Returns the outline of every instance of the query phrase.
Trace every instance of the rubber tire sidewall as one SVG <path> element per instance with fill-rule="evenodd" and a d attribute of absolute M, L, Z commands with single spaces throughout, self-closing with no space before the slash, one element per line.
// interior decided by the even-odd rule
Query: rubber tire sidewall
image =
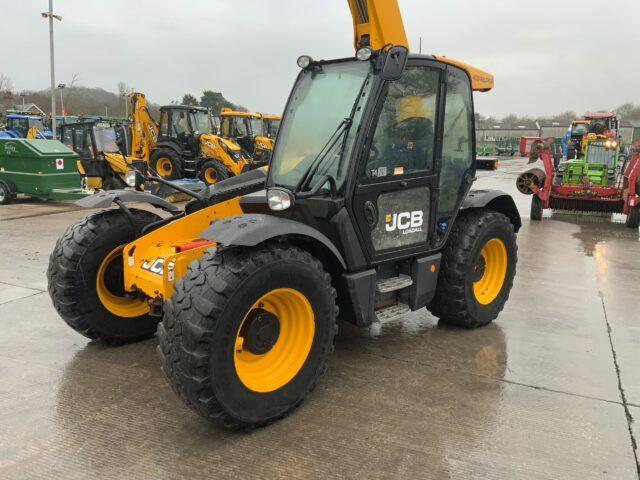
<path fill-rule="evenodd" d="M 182 161 L 180 155 L 173 150 L 166 148 L 162 148 L 152 152 L 149 164 L 151 168 L 166 180 L 176 180 L 183 177 L 182 166 Z M 172 164 L 172 173 L 168 176 L 162 176 L 157 169 L 157 163 L 160 158 L 169 158 Z"/>
<path fill-rule="evenodd" d="M 207 185 L 213 185 L 207 182 L 205 178 L 205 173 L 208 168 L 212 168 L 216 171 L 217 177 L 217 181 L 213 183 L 217 183 L 228 178 L 229 178 L 230 174 L 224 166 L 219 160 L 214 159 L 210 159 L 203 162 L 200 168 L 200 179 Z"/>
<path fill-rule="evenodd" d="M 543 202 L 536 194 L 532 195 L 530 215 L 530 219 L 533 221 L 541 221 L 543 217 Z"/>
<path fill-rule="evenodd" d="M 8 185 L 4 182 L 0 182 L 0 188 L 4 194 L 4 198 L 0 201 L 0 205 L 6 205 L 11 203 L 13 198 L 13 194 L 10 189 Z"/>
<path fill-rule="evenodd" d="M 471 251 L 469 265 L 466 273 L 467 277 L 465 284 L 465 293 L 468 310 L 475 319 L 478 325 L 484 325 L 492 321 L 502 309 L 505 302 L 508 297 L 515 272 L 517 261 L 517 251 L 510 224 L 506 224 L 499 222 L 492 222 L 477 239 L 473 246 Z M 490 303 L 486 305 L 480 304 L 477 300 L 474 293 L 472 277 L 473 273 L 473 259 L 478 258 L 483 247 L 491 238 L 499 238 L 505 245 L 507 252 L 507 268 L 502 287 L 496 298 Z"/>
<path fill-rule="evenodd" d="M 640 205 L 631 208 L 627 217 L 625 224 L 628 228 L 637 229 L 640 225 Z"/>
<path fill-rule="evenodd" d="M 317 370 L 324 361 L 326 345 L 333 342 L 334 304 L 326 289 L 319 289 L 318 284 L 325 281 L 315 270 L 299 263 L 281 260 L 262 268 L 244 282 L 229 300 L 214 330 L 211 352 L 211 383 L 221 406 L 237 419 L 249 423 L 259 423 L 269 418 L 278 417 L 291 408 L 292 399 L 307 392 L 318 375 Z M 273 392 L 259 393 L 248 389 L 240 380 L 235 370 L 234 357 L 235 339 L 239 328 L 248 308 L 264 294 L 276 288 L 292 288 L 304 294 L 309 301 L 314 312 L 315 329 L 313 342 L 307 358 L 301 369 L 291 381 Z"/>
<path fill-rule="evenodd" d="M 155 333 L 159 319 L 151 317 L 147 314 L 128 318 L 120 317 L 108 311 L 99 298 L 96 285 L 97 272 L 104 258 L 117 247 L 129 243 L 135 239 L 131 224 L 120 210 L 107 210 L 92 215 L 89 221 L 95 224 L 108 220 L 108 228 L 101 228 L 90 242 L 79 240 L 73 248 L 81 249 L 71 285 L 64 286 L 74 288 L 76 300 L 74 318 L 65 318 L 68 324 L 81 333 L 91 338 L 110 344 L 120 344 L 147 338 Z M 131 209 L 134 216 L 139 216 L 141 212 Z M 80 325 L 75 325 L 77 316 L 81 318 Z M 85 234 L 94 234 L 89 230 L 84 230 Z M 56 249 L 64 247 L 56 245 Z M 150 222 L 140 223 L 141 226 Z M 83 331 L 88 328 L 90 333 Z"/>

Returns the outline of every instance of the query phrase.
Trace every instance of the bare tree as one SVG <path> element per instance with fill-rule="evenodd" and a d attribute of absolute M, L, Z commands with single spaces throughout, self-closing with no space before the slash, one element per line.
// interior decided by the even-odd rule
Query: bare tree
<path fill-rule="evenodd" d="M 14 88 L 10 78 L 4 74 L 0 74 L 0 92 L 12 92 Z"/>

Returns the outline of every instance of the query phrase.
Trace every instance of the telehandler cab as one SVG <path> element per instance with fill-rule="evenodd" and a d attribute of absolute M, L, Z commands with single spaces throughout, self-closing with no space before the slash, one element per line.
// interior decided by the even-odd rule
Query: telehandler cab
<path fill-rule="evenodd" d="M 224 180 L 195 195 L 183 210 L 140 192 L 104 192 L 80 201 L 84 207 L 101 208 L 116 202 L 119 208 L 100 211 L 70 227 L 54 247 L 48 271 L 49 289 L 56 310 L 72 328 L 92 339 L 113 345 L 151 337 L 159 329 L 161 366 L 169 382 L 185 403 L 203 416 L 231 428 L 251 428 L 272 423 L 300 405 L 325 370 L 332 351 L 337 315 L 362 327 L 426 307 L 443 322 L 466 328 L 482 327 L 495 319 L 507 301 L 517 267 L 516 235 L 522 223 L 512 198 L 500 191 L 470 190 L 475 178 L 473 90 L 486 91 L 493 87 L 493 75 L 446 57 L 410 54 L 397 2 L 388 0 L 350 0 L 357 52 L 356 57 L 318 62 L 304 55 L 297 60 L 301 70 L 289 97 L 268 170 L 258 169 Z M 127 201 L 147 201 L 170 214 L 164 217 L 126 205 Z"/>

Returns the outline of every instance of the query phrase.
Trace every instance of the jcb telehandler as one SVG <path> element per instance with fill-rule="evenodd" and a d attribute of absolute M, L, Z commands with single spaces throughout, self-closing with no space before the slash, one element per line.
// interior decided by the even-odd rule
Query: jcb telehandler
<path fill-rule="evenodd" d="M 253 167 L 252 159 L 242 153 L 242 148 L 232 141 L 215 135 L 211 117 L 207 109 L 199 107 L 176 105 L 164 106 L 160 108 L 160 120 L 157 125 L 147 110 L 145 95 L 133 91 L 130 95 L 130 114 L 132 154 L 138 158 L 147 160 L 150 166 L 159 176 L 169 180 L 184 178 L 199 178 L 208 185 L 235 175 Z"/>
<path fill-rule="evenodd" d="M 183 210 L 142 192 L 104 192 L 81 201 L 85 207 L 107 207 L 117 201 L 118 207 L 95 213 L 69 228 L 53 250 L 48 271 L 49 289 L 56 310 L 71 327 L 90 338 L 110 345 L 150 338 L 159 327 L 161 367 L 177 394 L 200 415 L 232 428 L 251 428 L 268 424 L 290 413 L 315 386 L 332 352 L 337 316 L 362 326 L 426 307 L 444 323 L 467 328 L 481 327 L 495 319 L 507 301 L 517 267 L 516 233 L 522 224 L 512 197 L 498 191 L 470 190 L 475 178 L 473 90 L 488 91 L 494 86 L 491 74 L 446 57 L 410 54 L 398 6 L 394 0 L 349 0 L 355 31 L 356 57 L 317 62 L 305 55 L 297 60 L 301 69 L 285 109 L 269 169 L 257 169 L 215 184 L 194 198 Z M 127 205 L 128 201 L 146 201 L 169 212 L 168 218 Z"/>

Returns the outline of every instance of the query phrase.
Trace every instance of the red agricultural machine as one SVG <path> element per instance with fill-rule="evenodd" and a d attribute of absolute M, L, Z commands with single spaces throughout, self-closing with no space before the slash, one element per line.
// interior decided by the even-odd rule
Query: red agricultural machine
<path fill-rule="evenodd" d="M 637 229 L 640 225 L 640 142 L 633 145 L 628 156 L 621 156 L 618 142 L 601 138 L 592 139 L 587 142 L 583 159 L 569 160 L 555 167 L 552 151 L 552 139 L 523 137 L 522 141 L 526 146 L 527 153 L 532 160 L 540 159 L 545 169 L 533 168 L 521 174 L 515 182 L 520 193 L 532 195 L 531 220 L 541 220 L 544 209 L 585 212 L 620 213 L 627 215 L 626 226 Z"/>

